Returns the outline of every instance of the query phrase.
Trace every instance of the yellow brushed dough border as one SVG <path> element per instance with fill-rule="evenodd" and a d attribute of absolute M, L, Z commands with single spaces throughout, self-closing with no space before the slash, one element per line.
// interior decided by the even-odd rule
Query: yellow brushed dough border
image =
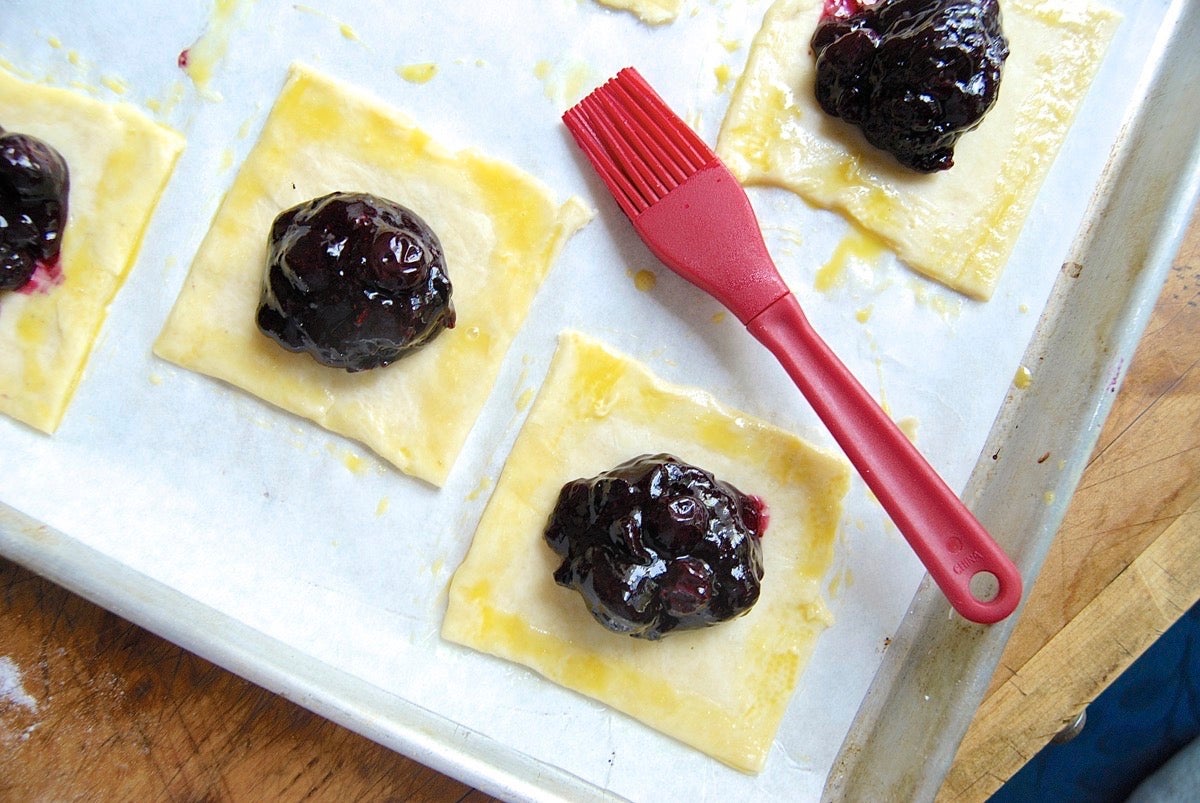
<path fill-rule="evenodd" d="M 0 124 L 6 131 L 29 134 L 50 144 L 65 157 L 69 172 L 68 220 L 63 234 L 60 282 L 28 292 L 12 291 L 0 294 L 0 411 L 43 432 L 53 433 L 60 424 L 82 374 L 109 307 L 135 261 L 147 225 L 184 145 L 184 139 L 128 104 L 103 102 L 65 89 L 29 83 L 0 68 Z"/>
<path fill-rule="evenodd" d="M 442 634 L 446 639 L 526 665 L 556 683 L 603 702 L 744 772 L 761 771 L 799 675 L 819 634 L 831 621 L 819 590 L 830 561 L 843 498 L 851 480 L 844 461 L 770 425 L 728 409 L 701 391 L 670 385 L 654 377 L 644 366 L 579 333 L 564 333 L 539 394 L 511 452 L 475 534 L 468 554 L 452 580 Z M 575 478 L 593 476 L 641 453 L 670 452 L 765 500 L 771 518 L 763 539 L 765 572 L 760 599 L 747 615 L 704 630 L 675 633 L 655 643 L 612 633 L 593 621 L 578 593 L 555 585 L 552 574 L 559 561 L 543 540 L 543 529 L 562 485 Z"/>
<path fill-rule="evenodd" d="M 537 290 L 565 241 L 590 219 L 591 212 L 575 197 L 559 205 L 545 185 L 510 165 L 469 150 L 450 152 L 400 113 L 359 90 L 299 65 L 293 67 L 258 139 L 219 208 L 154 350 L 158 355 L 187 368 L 219 378 L 336 433 L 360 441 L 405 472 L 439 486 L 443 483 L 492 387 L 507 348 L 523 322 Z M 353 373 L 320 365 L 307 354 L 288 352 L 258 331 L 255 321 L 270 225 L 280 211 L 333 191 L 370 192 L 412 209 L 430 225 L 444 246 L 458 323 L 422 349 L 385 368 Z"/>
<path fill-rule="evenodd" d="M 1083 0 L 1008 0 L 1002 6 L 1002 22 L 1012 50 L 1004 68 L 998 101 L 977 129 L 962 136 L 955 150 L 955 166 L 935 175 L 923 175 L 899 166 L 890 156 L 871 147 L 856 128 L 822 112 L 814 97 L 815 68 L 809 43 L 821 14 L 822 0 L 778 0 L 768 10 L 737 85 L 718 139 L 717 153 L 743 183 L 780 186 L 792 190 L 816 206 L 838 210 L 881 239 L 911 268 L 980 301 L 991 297 L 1036 196 L 1094 76 L 1121 17 Z"/>

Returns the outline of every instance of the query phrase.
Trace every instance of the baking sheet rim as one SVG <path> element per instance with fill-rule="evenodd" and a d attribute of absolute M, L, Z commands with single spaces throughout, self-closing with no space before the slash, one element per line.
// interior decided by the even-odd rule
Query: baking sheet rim
<path fill-rule="evenodd" d="M 517 800 L 607 800 L 620 799 L 578 777 L 526 756 L 518 751 L 308 655 L 114 559 L 0 502 L 0 554 L 91 602 L 239 676 L 389 748 L 496 797 Z"/>
<path fill-rule="evenodd" d="M 1027 469 L 1048 446 L 1031 427 L 1018 431 L 1030 412 L 1058 412 L 1056 401 L 1075 390 L 1074 384 L 1048 382 L 1005 399 L 962 496 L 1015 560 L 1025 576 L 1024 600 L 1013 617 L 986 629 L 947 616 L 948 604 L 926 574 L 867 692 L 826 780 L 822 800 L 839 800 L 884 793 L 914 800 L 933 800 L 948 774 L 962 739 L 987 688 L 1062 521 L 1158 299 L 1188 225 L 1200 205 L 1200 119 L 1178 115 L 1172 128 L 1160 119 L 1188 106 L 1176 97 L 1194 88 L 1200 60 L 1193 58 L 1192 76 L 1175 63 L 1186 58 L 1187 32 L 1200 29 L 1200 3 L 1175 0 L 1137 86 L 1143 98 L 1126 117 L 1060 274 L 1023 357 L 1023 365 L 1034 365 L 1090 335 L 1100 336 L 1078 352 L 1071 378 L 1089 390 L 1074 406 L 1063 404 L 1062 409 L 1078 412 L 1075 429 L 1061 436 L 1071 445 L 1069 452 L 1053 451 L 1062 464 L 1045 504 L 1026 511 L 1012 502 L 1005 476 L 1016 485 L 1034 473 Z M 1102 306 L 1090 329 L 1080 332 L 1071 323 L 1072 300 L 1090 293 Z M 923 705 L 920 723 L 898 715 L 904 708 L 898 697 L 929 699 L 949 688 L 955 705 Z M 1140 181 L 1150 181 L 1155 213 L 1140 219 L 1133 203 L 1148 196 Z M 1014 445 L 1027 445 L 1028 464 L 998 459 Z M 1106 292 L 1114 275 L 1129 287 L 1128 295 Z M 1173 146 L 1185 155 L 1179 164 L 1163 157 Z M 900 756 L 883 746 L 903 743 Z M 1163 174 L 1148 176 L 1147 163 Z M 919 746 L 920 734 L 936 733 Z M 1036 487 L 1036 480 L 1026 480 L 1026 491 Z M 923 672 L 909 670 L 919 661 Z M 1163 129 L 1173 134 L 1164 144 Z"/>

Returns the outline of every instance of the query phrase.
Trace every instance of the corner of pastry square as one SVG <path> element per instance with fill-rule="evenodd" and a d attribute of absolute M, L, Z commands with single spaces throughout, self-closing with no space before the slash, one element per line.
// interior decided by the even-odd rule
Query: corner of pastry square
<path fill-rule="evenodd" d="M 223 380 L 281 408 L 367 446 L 406 473 L 437 485 L 443 484 L 492 387 L 509 344 L 523 322 L 537 290 L 566 240 L 590 219 L 591 211 L 575 196 L 560 204 L 546 185 L 515 167 L 471 150 L 451 151 L 404 115 L 365 92 L 300 65 L 293 65 L 260 135 L 223 200 L 191 266 L 186 282 L 154 347 L 158 355 L 181 366 Z M 288 351 L 257 329 L 256 314 L 264 281 L 268 240 L 274 219 L 283 211 L 334 192 L 367 193 L 409 209 L 430 226 L 443 247 L 457 321 L 424 346 L 383 367 L 351 372 L 317 362 L 309 353 Z"/>
<path fill-rule="evenodd" d="M 776 427 L 725 407 L 704 392 L 663 382 L 641 364 L 584 335 L 563 333 L 546 379 L 502 471 L 465 558 L 450 583 L 443 638 L 526 666 L 559 685 L 604 703 L 736 769 L 753 774 L 762 769 L 795 686 L 820 633 L 832 622 L 820 589 L 833 556 L 835 536 L 850 478 L 846 462 Z M 764 501 L 770 520 L 761 536 L 763 571 L 760 596 L 747 613 L 706 627 L 669 633 L 654 640 L 611 631 L 594 619 L 577 590 L 558 585 L 553 577 L 560 560 L 543 535 L 562 486 L 578 478 L 591 478 L 637 455 L 667 452 Z"/>
<path fill-rule="evenodd" d="M 774 0 L 752 44 L 745 71 L 738 82 L 718 138 L 717 153 L 744 184 L 787 188 L 817 207 L 837 210 L 880 239 L 910 268 L 972 298 L 985 301 L 992 296 L 1042 184 L 1095 75 L 1121 16 L 1088 0 L 1007 0 L 1002 6 L 1002 26 L 1011 51 L 1003 67 L 998 98 L 976 129 L 967 132 L 954 147 L 953 167 L 932 175 L 901 166 L 891 155 L 868 144 L 859 129 L 825 113 L 815 98 L 816 67 L 810 42 L 822 16 L 823 0 Z"/>
<path fill-rule="evenodd" d="M 66 217 L 60 231 L 49 238 L 58 240 L 58 250 L 51 263 L 36 262 L 37 268 L 23 284 L 0 292 L 0 412 L 50 435 L 58 429 L 78 385 L 110 305 L 137 258 L 146 228 L 184 146 L 184 138 L 127 103 L 104 102 L 71 90 L 28 82 L 0 68 L 0 125 L 6 134 L 35 139 L 65 161 Z"/>

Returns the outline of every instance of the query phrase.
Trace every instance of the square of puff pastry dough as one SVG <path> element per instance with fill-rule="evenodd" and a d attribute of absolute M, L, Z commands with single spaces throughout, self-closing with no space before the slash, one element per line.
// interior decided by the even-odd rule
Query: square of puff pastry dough
<path fill-rule="evenodd" d="M 780 186 L 792 190 L 816 206 L 838 210 L 884 241 L 911 268 L 980 301 L 990 298 L 1041 185 L 1107 49 L 1120 16 L 1081 0 L 1009 0 L 1002 5 L 1002 23 L 1012 51 L 1003 69 L 999 98 L 977 129 L 965 134 L 956 145 L 953 167 L 927 176 L 900 166 L 890 155 L 869 145 L 858 129 L 823 112 L 814 97 L 815 63 L 809 42 L 822 13 L 823 0 L 777 0 L 766 14 L 718 137 L 717 153 L 744 183 Z"/>
<path fill-rule="evenodd" d="M 799 676 L 819 633 L 831 622 L 821 592 L 850 475 L 844 461 L 770 425 L 728 409 L 703 392 L 663 383 L 640 364 L 578 333 L 564 333 L 540 391 L 501 474 L 466 557 L 452 580 L 442 634 L 445 639 L 526 665 L 556 683 L 603 702 L 743 772 L 760 771 Z M 560 561 L 543 539 L 543 532 L 562 486 L 573 479 L 594 476 L 640 454 L 668 452 L 765 501 L 770 521 L 763 536 L 764 574 L 759 601 L 746 615 L 702 630 L 673 633 L 656 642 L 610 632 L 592 618 L 578 592 L 556 585 L 552 576 Z"/>
<path fill-rule="evenodd" d="M 544 185 L 514 167 L 472 151 L 450 152 L 395 110 L 357 90 L 301 66 L 294 66 L 255 144 L 219 208 L 154 350 L 158 355 L 187 368 L 222 379 L 329 430 L 361 442 L 405 472 L 436 485 L 443 483 L 494 383 L 503 356 L 525 318 L 534 295 L 566 239 L 590 219 L 591 212 L 575 197 L 560 205 Z M 458 322 L 426 346 L 386 367 L 354 373 L 321 365 L 306 353 L 290 353 L 257 330 L 256 312 L 266 267 L 267 234 L 280 211 L 334 191 L 368 192 L 403 205 L 425 220 L 443 244 Z"/>
<path fill-rule="evenodd" d="M 8 132 L 28 134 L 50 144 L 65 158 L 69 173 L 68 217 L 60 251 L 61 275 L 57 281 L 39 282 L 37 273 L 28 287 L 0 294 L 0 411 L 43 432 L 53 433 L 61 423 L 112 301 L 136 259 L 145 230 L 184 145 L 184 138 L 127 104 L 103 102 L 65 89 L 32 84 L 0 69 L 0 125 Z"/>

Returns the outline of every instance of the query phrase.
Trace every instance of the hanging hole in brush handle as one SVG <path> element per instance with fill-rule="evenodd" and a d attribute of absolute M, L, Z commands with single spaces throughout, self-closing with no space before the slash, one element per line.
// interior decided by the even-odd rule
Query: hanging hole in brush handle
<path fill-rule="evenodd" d="M 996 542 L 865 389 L 811 327 L 794 297 L 788 292 L 747 324 L 747 329 L 775 355 L 822 420 L 954 608 L 969 621 L 988 624 L 1002 620 L 1015 610 L 1023 593 L 1020 573 Z"/>

